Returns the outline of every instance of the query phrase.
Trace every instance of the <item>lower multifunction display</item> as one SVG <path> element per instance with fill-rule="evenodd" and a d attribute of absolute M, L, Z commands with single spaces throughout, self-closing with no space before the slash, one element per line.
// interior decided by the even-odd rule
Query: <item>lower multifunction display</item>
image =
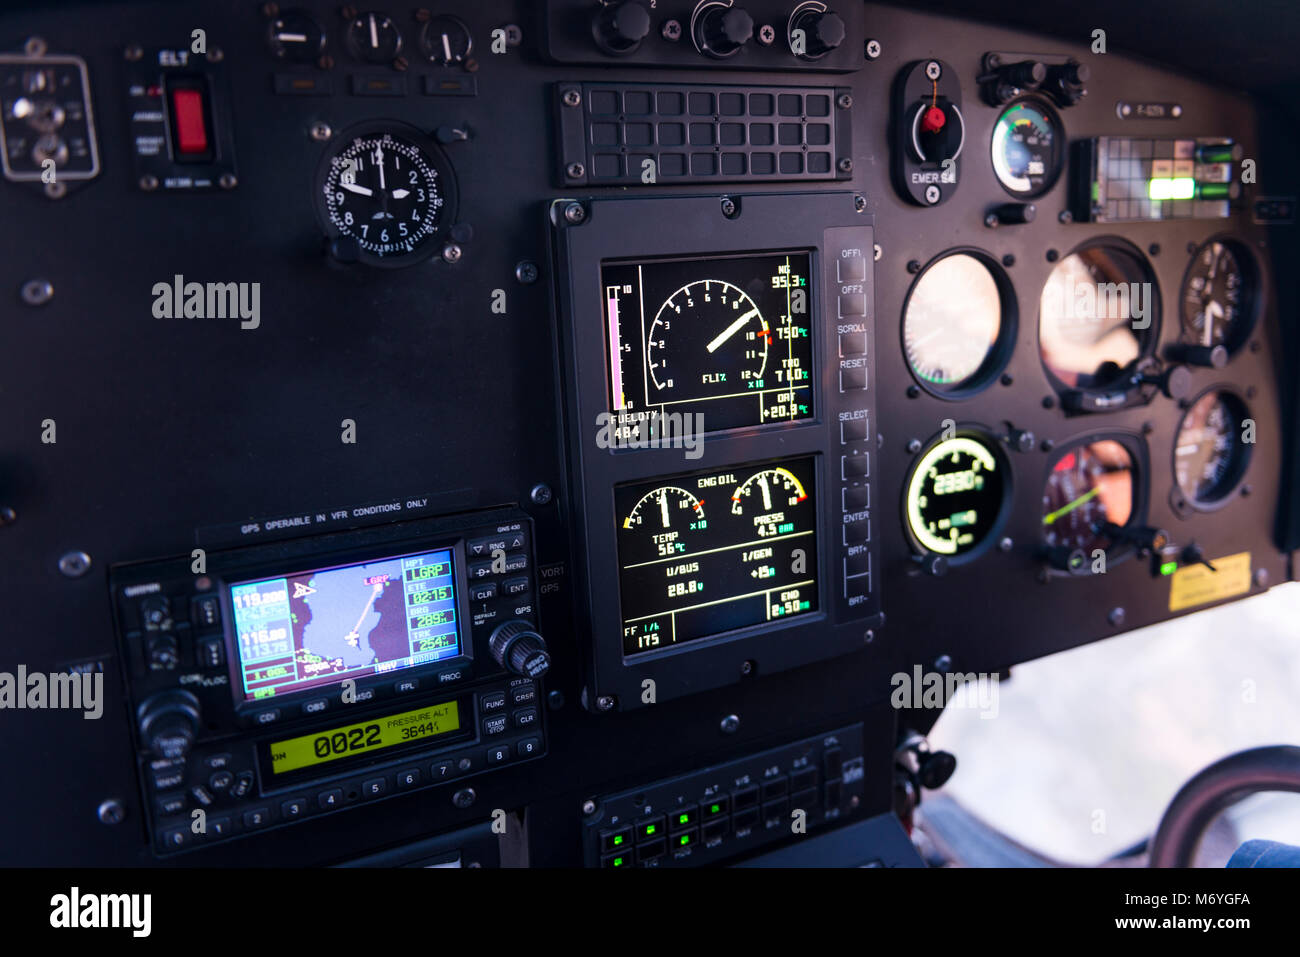
<path fill-rule="evenodd" d="M 229 589 L 238 644 L 244 699 L 250 701 L 336 683 L 341 679 L 400 670 L 457 656 L 460 652 L 450 549 L 307 572 L 237 584 Z"/>
<path fill-rule="evenodd" d="M 188 558 L 112 568 L 111 580 L 137 728 L 138 753 L 155 849 L 162 852 L 186 849 L 539 756 L 545 751 L 539 679 L 550 660 L 536 623 L 530 519 L 511 508 L 466 515 L 383 526 L 209 554 L 207 574 L 193 576 Z"/>
<path fill-rule="evenodd" d="M 615 491 L 624 654 L 633 655 L 757 624 L 817 610 L 815 470 L 811 457 L 694 473 L 667 479 L 621 485 Z"/>
<path fill-rule="evenodd" d="M 600 798 L 584 829 L 586 865 L 610 868 L 688 866 L 713 863 L 811 832 L 816 826 L 848 816 L 861 804 L 864 791 L 863 726 L 859 723 L 723 764 Z"/>
<path fill-rule="evenodd" d="M 664 434 L 674 420 L 661 421 L 669 413 L 702 416 L 702 431 L 708 432 L 809 418 L 813 415 L 811 379 L 813 365 L 810 327 L 809 252 L 794 252 L 765 255 L 602 263 L 601 276 L 609 352 L 609 407 L 623 444 L 632 447 Z"/>

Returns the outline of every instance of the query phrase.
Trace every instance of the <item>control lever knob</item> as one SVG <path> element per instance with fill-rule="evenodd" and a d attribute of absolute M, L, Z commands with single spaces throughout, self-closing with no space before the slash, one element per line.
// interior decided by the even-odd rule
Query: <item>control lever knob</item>
<path fill-rule="evenodd" d="M 830 10 L 820 11 L 810 9 L 799 15 L 791 27 L 791 50 L 795 49 L 793 30 L 804 30 L 803 48 L 796 54 L 804 59 L 813 60 L 822 58 L 842 44 L 846 35 L 846 28 L 843 19 Z"/>
<path fill-rule="evenodd" d="M 1147 372 L 1142 374 L 1138 377 L 1138 382 L 1157 386 L 1166 397 L 1176 400 L 1184 398 L 1190 393 L 1193 383 L 1190 371 L 1183 365 L 1175 365 L 1170 367 L 1162 373 Z"/>
<path fill-rule="evenodd" d="M 1166 352 L 1169 358 L 1194 365 L 1218 369 L 1223 367 L 1227 364 L 1229 357 L 1228 349 L 1222 344 L 1211 346 L 1180 344 L 1169 346 Z"/>
<path fill-rule="evenodd" d="M 174 690 L 160 693 L 142 702 L 137 711 L 141 739 L 156 757 L 167 759 L 182 759 L 186 757 L 196 737 L 200 722 L 200 703 L 194 695 L 186 691 Z"/>
<path fill-rule="evenodd" d="M 651 28 L 650 14 L 644 5 L 636 0 L 616 0 L 602 6 L 592 19 L 592 33 L 598 47 L 606 53 L 619 56 L 630 54 L 636 50 Z"/>
<path fill-rule="evenodd" d="M 723 58 L 735 54 L 753 36 L 754 22 L 749 13 L 739 6 L 713 6 L 703 12 L 696 24 L 696 43 L 701 52 L 717 58 Z"/>
<path fill-rule="evenodd" d="M 489 647 L 494 658 L 501 667 L 520 676 L 536 679 L 545 674 L 550 667 L 550 657 L 544 640 L 529 622 L 517 619 L 503 623 L 494 630 L 489 640 Z"/>

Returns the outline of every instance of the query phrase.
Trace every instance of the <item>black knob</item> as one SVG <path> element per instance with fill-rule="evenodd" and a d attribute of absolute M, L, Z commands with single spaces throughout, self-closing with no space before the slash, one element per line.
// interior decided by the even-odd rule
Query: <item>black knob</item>
<path fill-rule="evenodd" d="M 1138 382 L 1156 386 L 1169 398 L 1176 400 L 1186 397 L 1191 391 L 1193 383 L 1191 372 L 1183 365 L 1172 365 L 1162 373 L 1146 372 L 1138 376 Z"/>
<path fill-rule="evenodd" d="M 198 731 L 200 720 L 200 707 L 198 699 L 189 692 L 176 690 L 163 692 L 148 699 L 139 706 L 137 713 L 141 738 L 147 748 L 158 758 L 183 759 L 188 753 Z"/>
<path fill-rule="evenodd" d="M 497 663 L 512 673 L 530 678 L 538 678 L 546 673 L 551 663 L 545 642 L 529 622 L 521 620 L 513 620 L 503 623 L 494 630 L 489 640 L 489 648 Z"/>
<path fill-rule="evenodd" d="M 717 58 L 728 57 L 738 52 L 742 46 L 750 40 L 753 34 L 754 20 L 743 8 L 736 6 L 725 7 L 715 6 L 705 10 L 696 23 L 696 43 L 701 52 Z"/>
<path fill-rule="evenodd" d="M 1019 88 L 1030 88 L 1039 86 L 1047 77 L 1047 68 L 1041 61 L 1031 61 L 1027 60 L 1002 67 L 999 72 L 1003 80 Z"/>
<path fill-rule="evenodd" d="M 601 7 L 592 19 L 592 32 L 596 43 L 604 52 L 618 56 L 630 54 L 636 50 L 645 36 L 649 33 L 651 22 L 650 14 L 644 5 L 636 0 L 617 0 Z"/>
<path fill-rule="evenodd" d="M 956 769 L 957 763 L 955 756 L 948 752 L 940 750 L 922 754 L 919 760 L 918 776 L 922 785 L 928 790 L 935 790 L 943 786 L 952 776 Z"/>
<path fill-rule="evenodd" d="M 1022 224 L 1032 223 L 1036 217 L 1036 205 L 1027 203 L 1006 203 L 998 206 L 989 213 L 993 218 L 991 225 Z"/>
<path fill-rule="evenodd" d="M 1229 355 L 1227 348 L 1221 344 L 1210 346 L 1176 344 L 1169 347 L 1166 351 L 1166 355 L 1172 359 L 1194 365 L 1220 369 L 1228 363 Z"/>
<path fill-rule="evenodd" d="M 1054 568 L 1074 574 L 1086 574 L 1091 570 L 1087 554 L 1081 549 L 1072 549 L 1066 546 L 1055 546 L 1043 549 L 1043 558 Z"/>
<path fill-rule="evenodd" d="M 946 557 L 931 553 L 926 553 L 922 555 L 916 555 L 912 558 L 926 573 L 935 577 L 942 577 L 947 573 L 949 565 Z"/>
<path fill-rule="evenodd" d="M 804 59 L 811 60 L 820 59 L 841 45 L 846 35 L 846 28 L 843 20 L 831 10 L 821 11 L 809 10 L 798 16 L 792 27 L 790 41 L 791 49 Z M 803 30 L 802 50 L 796 46 L 793 30 Z"/>
<path fill-rule="evenodd" d="M 1090 77 L 1090 68 L 1086 65 L 1073 60 L 1048 68 L 1044 87 L 1061 106 L 1066 107 L 1074 105 L 1086 95 L 1086 84 Z"/>

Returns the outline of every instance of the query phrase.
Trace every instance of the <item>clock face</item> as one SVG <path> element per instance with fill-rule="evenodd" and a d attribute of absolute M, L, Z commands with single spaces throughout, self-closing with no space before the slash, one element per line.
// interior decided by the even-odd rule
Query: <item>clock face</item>
<path fill-rule="evenodd" d="M 447 210 L 450 187 L 446 163 L 438 150 L 415 130 L 384 130 L 340 136 L 337 147 L 325 157 L 318 187 L 319 214 L 330 236 L 354 239 L 359 260 L 381 265 L 405 265 L 429 258 L 428 244 L 441 234 Z"/>

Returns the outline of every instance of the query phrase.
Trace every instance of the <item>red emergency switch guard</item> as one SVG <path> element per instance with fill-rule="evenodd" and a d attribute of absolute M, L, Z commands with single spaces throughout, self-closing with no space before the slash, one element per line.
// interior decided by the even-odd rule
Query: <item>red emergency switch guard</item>
<path fill-rule="evenodd" d="M 188 157 L 202 156 L 209 153 L 204 102 L 202 92 L 197 89 L 180 88 L 171 90 L 174 125 L 177 140 L 176 147 L 178 155 Z"/>

